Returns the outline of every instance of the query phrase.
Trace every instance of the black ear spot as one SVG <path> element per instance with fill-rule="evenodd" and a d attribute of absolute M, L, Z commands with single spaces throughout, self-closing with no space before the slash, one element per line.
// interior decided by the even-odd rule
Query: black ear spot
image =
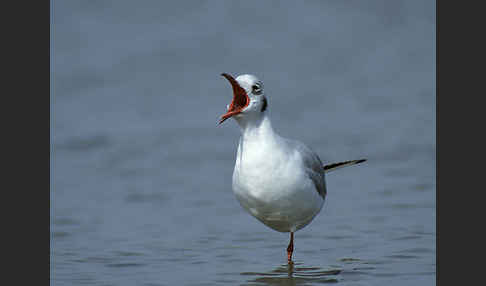
<path fill-rule="evenodd" d="M 263 100 L 263 104 L 261 110 L 261 112 L 264 112 L 266 109 L 268 105 L 267 100 L 264 96 Z"/>

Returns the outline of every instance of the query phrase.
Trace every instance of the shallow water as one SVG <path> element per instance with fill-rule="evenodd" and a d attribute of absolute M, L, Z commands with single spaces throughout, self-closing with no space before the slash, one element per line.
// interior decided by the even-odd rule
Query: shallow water
<path fill-rule="evenodd" d="M 308 2 L 304 5 L 265 1 L 228 2 L 218 1 L 173 3 L 117 1 L 78 2 L 53 1 L 51 127 L 51 285 L 317 285 L 327 283 L 350 285 L 435 285 L 436 264 L 435 103 L 435 1 L 426 1 L 333 3 Z M 333 172 L 327 176 L 328 195 L 323 210 L 312 223 L 295 234 L 294 266 L 285 264 L 288 234 L 275 232 L 260 223 L 241 208 L 231 190 L 231 177 L 239 132 L 237 125 L 231 119 L 217 127 L 218 119 L 231 99 L 231 90 L 220 73 L 253 73 L 264 81 L 274 128 L 283 136 L 301 140 L 317 152 L 325 162 L 367 158 L 366 163 Z"/>

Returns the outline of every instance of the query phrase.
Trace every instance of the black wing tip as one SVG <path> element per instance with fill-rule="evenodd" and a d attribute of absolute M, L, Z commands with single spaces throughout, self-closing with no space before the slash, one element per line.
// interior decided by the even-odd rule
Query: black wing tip
<path fill-rule="evenodd" d="M 367 159 L 360 159 L 358 160 L 353 160 L 340 162 L 327 165 L 323 166 L 324 170 L 326 171 L 334 169 L 339 167 L 343 165 L 351 164 L 353 165 L 361 163 L 367 161 Z"/>

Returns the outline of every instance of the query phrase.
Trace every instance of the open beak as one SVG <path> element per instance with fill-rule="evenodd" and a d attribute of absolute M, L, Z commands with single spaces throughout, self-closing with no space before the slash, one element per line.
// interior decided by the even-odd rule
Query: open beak
<path fill-rule="evenodd" d="M 235 115 L 241 113 L 244 108 L 248 106 L 250 100 L 246 92 L 231 75 L 224 73 L 220 74 L 229 81 L 232 86 L 233 92 L 233 99 L 231 103 L 228 108 L 227 112 L 221 116 L 219 123 L 220 124 L 229 118 Z"/>

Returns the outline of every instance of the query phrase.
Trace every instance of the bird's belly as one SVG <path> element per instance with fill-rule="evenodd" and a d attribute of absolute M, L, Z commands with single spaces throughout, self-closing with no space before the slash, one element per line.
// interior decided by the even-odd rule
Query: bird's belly
<path fill-rule="evenodd" d="M 295 174 L 289 175 L 284 172 L 280 175 L 269 176 L 253 175 L 245 172 L 244 180 L 236 170 L 233 177 L 233 190 L 239 202 L 245 210 L 270 228 L 282 232 L 296 231 L 307 225 L 320 211 L 325 200 L 320 196 L 311 180 L 304 174 Z"/>

